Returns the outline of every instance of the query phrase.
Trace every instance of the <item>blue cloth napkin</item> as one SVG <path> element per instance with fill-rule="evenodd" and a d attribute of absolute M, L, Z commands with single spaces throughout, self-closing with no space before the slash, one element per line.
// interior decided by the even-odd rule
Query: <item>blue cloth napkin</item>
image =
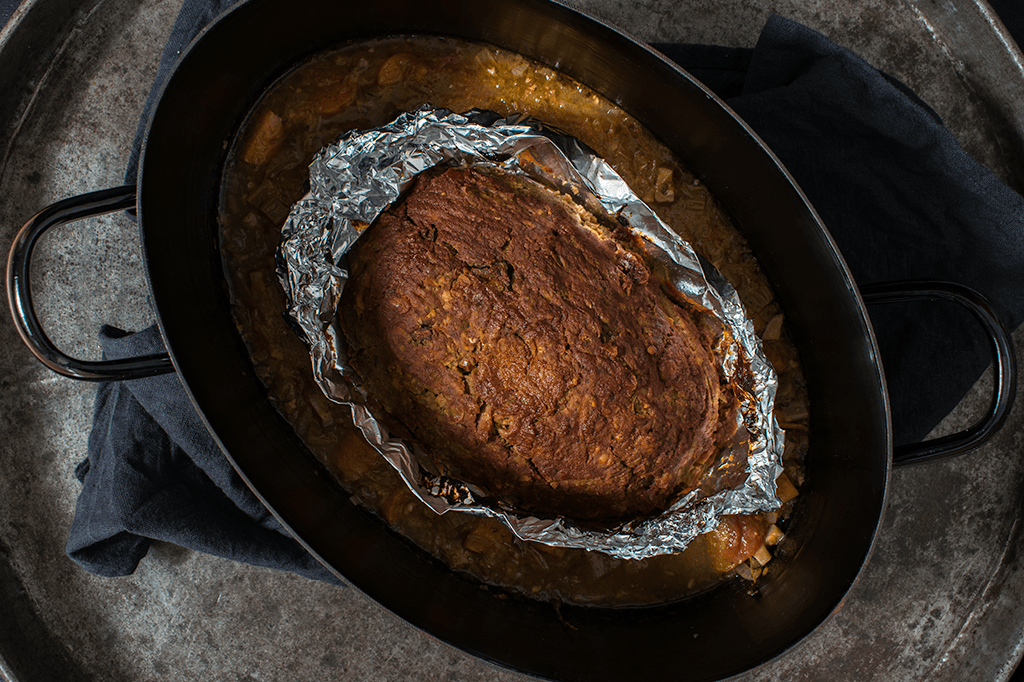
<path fill-rule="evenodd" d="M 176 374 L 167 374 L 128 382 L 104 382 L 98 386 L 93 426 L 88 443 L 88 458 L 77 467 L 76 474 L 83 485 L 71 527 L 67 551 L 72 558 L 90 572 L 105 576 L 131 575 L 154 539 L 247 563 L 291 571 L 314 579 L 341 582 L 289 535 L 248 488 L 210 436 L 192 406 Z M 155 326 L 132 335 L 106 325 L 99 333 L 105 358 L 118 359 L 164 351 L 161 335 Z"/>
<path fill-rule="evenodd" d="M 963 152 L 936 114 L 905 87 L 811 29 L 780 17 L 771 17 L 752 50 L 694 45 L 656 46 L 724 98 L 767 142 L 800 184 L 824 220 L 860 284 L 900 279 L 946 279 L 969 285 L 988 297 L 1007 326 L 1014 330 L 1024 319 L 1024 199 Z M 131 574 L 154 538 L 255 565 L 276 567 L 318 579 L 335 580 L 287 535 L 247 489 L 202 426 L 176 376 L 100 385 L 88 458 L 77 470 L 83 485 L 69 539 L 68 554 L 89 571 L 108 576 Z M 879 307 L 871 311 L 889 384 L 897 443 L 920 440 L 959 402 L 990 362 L 989 345 L 967 313 L 938 304 Z M 170 72 L 179 52 L 198 31 L 232 3 L 186 0 L 166 48 L 154 92 Z M 100 334 L 109 357 L 145 354 L 162 349 L 155 327 L 133 335 L 107 328 Z M 134 183 L 142 124 L 127 179 Z"/>

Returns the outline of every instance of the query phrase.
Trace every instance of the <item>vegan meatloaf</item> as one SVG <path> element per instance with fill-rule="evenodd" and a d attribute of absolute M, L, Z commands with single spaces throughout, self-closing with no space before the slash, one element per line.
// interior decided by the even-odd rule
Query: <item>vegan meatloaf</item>
<path fill-rule="evenodd" d="M 645 259 L 637 238 L 609 218 L 586 211 L 569 197 L 523 176 L 473 165 L 422 174 L 407 195 L 380 216 L 350 251 L 350 279 L 343 293 L 339 313 L 351 364 L 388 425 L 419 443 L 439 472 L 478 486 L 506 507 L 521 511 L 589 520 L 645 516 L 664 510 L 683 492 L 694 487 L 737 432 L 738 399 L 721 369 L 720 349 L 727 333 L 714 315 L 674 294 Z"/>

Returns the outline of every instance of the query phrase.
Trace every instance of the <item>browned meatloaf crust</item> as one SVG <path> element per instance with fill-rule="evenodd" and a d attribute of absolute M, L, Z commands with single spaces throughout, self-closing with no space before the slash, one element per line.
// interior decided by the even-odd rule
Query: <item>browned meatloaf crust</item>
<path fill-rule="evenodd" d="M 667 507 L 707 471 L 717 450 L 736 434 L 737 400 L 722 374 L 716 352 L 725 332 L 707 311 L 671 299 L 626 232 L 582 209 L 567 197 L 520 176 L 476 168 L 459 168 L 421 176 L 409 194 L 379 217 L 350 253 L 350 279 L 341 301 L 342 326 L 349 345 L 351 364 L 392 424 L 419 441 L 441 472 L 477 485 L 513 509 L 592 520 L 652 514 Z"/>

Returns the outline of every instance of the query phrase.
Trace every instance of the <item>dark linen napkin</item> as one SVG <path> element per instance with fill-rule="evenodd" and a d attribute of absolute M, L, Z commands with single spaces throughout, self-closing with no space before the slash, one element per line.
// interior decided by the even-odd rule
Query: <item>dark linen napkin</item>
<path fill-rule="evenodd" d="M 89 571 L 106 577 L 132 574 L 153 540 L 159 540 L 246 563 L 291 571 L 307 577 L 334 582 L 339 581 L 283 529 L 231 467 L 194 410 L 176 373 L 125 382 L 104 382 L 98 386 L 93 426 L 88 443 L 88 458 L 75 469 L 83 488 L 77 503 L 67 548 L 69 556 Z M 105 325 L 99 332 L 105 358 L 118 359 L 164 351 L 163 341 L 155 325 L 133 335 Z"/>
<path fill-rule="evenodd" d="M 656 46 L 724 98 L 762 136 L 794 176 L 828 226 L 859 284 L 899 279 L 945 279 L 967 284 L 987 296 L 1011 330 L 1024 322 L 1024 200 L 963 152 L 935 113 L 906 88 L 816 32 L 779 16 L 770 18 L 753 50 L 693 45 Z M 276 567 L 320 579 L 334 579 L 289 538 L 244 485 L 207 434 L 175 375 L 100 385 L 88 457 L 78 470 L 83 487 L 70 533 L 68 554 L 88 570 L 103 575 L 131 574 L 154 538 L 256 565 Z M 885 306 L 871 311 L 890 388 L 897 444 L 921 439 L 956 405 L 990 362 L 988 344 L 969 315 L 940 304 Z M 231 2 L 187 0 L 166 47 L 154 94 L 188 41 Z M 159 351 L 162 340 L 154 327 L 130 336 L 107 327 L 100 333 L 106 355 L 114 358 Z M 134 183 L 142 124 L 127 179 Z"/>

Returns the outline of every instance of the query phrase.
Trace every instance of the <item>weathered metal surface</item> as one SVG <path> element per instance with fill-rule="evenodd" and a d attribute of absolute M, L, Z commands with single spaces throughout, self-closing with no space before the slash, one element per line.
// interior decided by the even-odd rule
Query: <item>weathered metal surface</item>
<path fill-rule="evenodd" d="M 107 579 L 87 575 L 63 555 L 78 486 L 72 471 L 85 452 L 95 386 L 58 378 L 40 366 L 22 346 L 9 319 L 0 315 L 0 571 L 5 629 L 0 627 L 1 674 L 29 682 L 52 679 L 55 666 L 76 680 L 233 679 L 524 680 L 445 645 L 406 625 L 354 591 L 238 564 L 158 544 L 131 578 Z M 1005 680 L 1019 659 L 1024 635 L 1024 570 L 1015 559 L 1024 544 L 1021 532 L 1024 420 L 1018 405 L 1000 436 L 980 451 L 953 461 L 899 470 L 892 476 L 889 506 L 873 557 L 839 612 L 808 639 L 770 665 L 741 677 L 748 680 Z M 35 0 L 22 8 L 0 38 L 0 244 L 6 249 L 17 227 L 41 207 L 66 196 L 120 184 L 135 126 L 180 0 L 103 0 L 75 4 L 66 0 Z M 585 0 L 575 5 L 647 41 L 680 41 L 752 46 L 769 12 L 781 13 L 815 28 L 907 83 L 937 110 L 967 150 L 1020 191 L 1024 185 L 1018 161 L 1024 139 L 1024 76 L 1020 54 L 1003 36 L 984 3 L 965 0 L 779 0 L 769 5 L 736 0 Z M 98 356 L 94 332 L 103 321 L 137 329 L 150 323 L 136 230 L 124 217 L 111 216 L 75 226 L 49 238 L 36 257 L 36 286 L 44 322 L 59 345 L 84 357 Z M 948 430 L 967 422 L 988 396 L 982 384 L 941 427 Z M 1024 349 L 1024 328 L 1014 338 Z"/>

